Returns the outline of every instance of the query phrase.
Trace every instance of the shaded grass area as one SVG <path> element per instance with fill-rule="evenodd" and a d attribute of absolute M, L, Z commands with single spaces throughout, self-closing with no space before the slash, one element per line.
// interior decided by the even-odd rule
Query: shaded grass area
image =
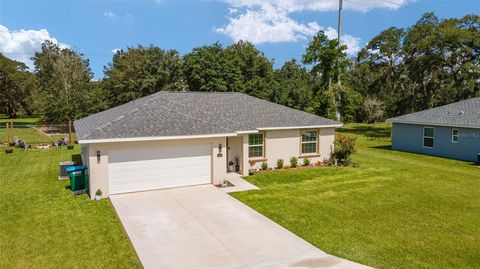
<path fill-rule="evenodd" d="M 361 263 L 380 268 L 478 268 L 480 259 L 480 169 L 471 163 L 389 150 L 389 141 L 367 139 L 365 135 L 375 135 L 375 131 L 387 133 L 389 127 L 384 124 L 365 126 L 357 125 L 348 125 L 342 130 L 359 136 L 359 150 L 354 156 L 354 161 L 361 166 L 357 168 L 329 167 L 267 173 L 262 173 L 246 178 L 252 183 L 259 186 L 261 190 L 236 193 L 233 196 L 305 239 L 326 252 Z"/>
<path fill-rule="evenodd" d="M 0 153 L 0 268 L 141 268 L 141 264 L 108 199 L 97 202 L 89 200 L 86 194 L 75 197 L 68 188 L 69 182 L 58 180 L 58 165 L 60 161 L 71 160 L 72 156 L 78 160 L 79 149 L 77 145 L 74 150 L 59 149 L 22 151 L 16 149 L 13 154 Z"/>
<path fill-rule="evenodd" d="M 42 120 L 40 118 L 36 117 L 19 118 L 15 118 L 11 119 L 6 116 L 2 114 L 0 114 L 0 126 L 5 126 L 5 123 L 9 122 L 13 122 L 13 123 L 18 125 L 35 124 L 42 124 Z"/>
<path fill-rule="evenodd" d="M 348 124 L 341 128 L 337 129 L 337 132 L 347 133 L 361 135 L 365 137 L 369 138 L 373 137 L 386 138 L 390 139 L 391 135 L 391 123 L 384 122 L 382 123 L 371 124 L 361 123 L 356 123 Z"/>

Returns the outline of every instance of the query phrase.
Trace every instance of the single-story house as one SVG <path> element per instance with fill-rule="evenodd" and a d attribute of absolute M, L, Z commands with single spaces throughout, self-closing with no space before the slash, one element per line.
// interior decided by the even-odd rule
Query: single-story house
<path fill-rule="evenodd" d="M 88 167 L 90 178 L 90 193 L 94 193 L 100 188 L 105 195 L 210 183 L 217 184 L 226 178 L 229 162 L 238 160 L 239 172 L 243 175 L 248 175 L 251 161 L 258 168 L 262 162 L 267 162 L 269 167 L 275 167 L 277 159 L 283 159 L 287 165 L 291 157 L 310 158 L 313 163 L 330 159 L 333 151 L 335 128 L 343 125 L 339 122 L 280 105 L 239 93 L 171 92 L 162 91 L 81 119 L 73 122 L 81 149 L 83 163 Z"/>
<path fill-rule="evenodd" d="M 480 152 L 480 98 L 474 98 L 418 112 L 393 118 L 386 120 L 393 123 L 392 130 L 392 149 L 425 154 L 455 159 L 467 161 L 476 161 Z"/>

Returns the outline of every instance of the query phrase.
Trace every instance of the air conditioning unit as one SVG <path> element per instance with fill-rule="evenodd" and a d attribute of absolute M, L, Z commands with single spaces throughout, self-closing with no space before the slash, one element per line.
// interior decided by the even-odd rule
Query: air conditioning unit
<path fill-rule="evenodd" d="M 68 161 L 64 162 L 60 162 L 59 164 L 60 168 L 59 179 L 68 179 L 69 177 L 67 171 L 66 173 L 66 168 L 70 167 L 75 165 L 75 162 L 71 161 Z"/>

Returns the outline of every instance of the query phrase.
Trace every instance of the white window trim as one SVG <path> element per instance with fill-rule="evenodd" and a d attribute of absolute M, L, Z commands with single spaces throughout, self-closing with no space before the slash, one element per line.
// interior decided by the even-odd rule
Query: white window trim
<path fill-rule="evenodd" d="M 433 149 L 434 147 L 435 141 L 434 143 L 435 139 L 435 127 L 423 127 L 423 131 L 422 136 L 423 137 L 422 142 L 422 146 L 425 148 Z M 427 136 L 425 136 L 425 129 L 429 128 L 427 129 L 433 129 L 434 133 L 434 136 L 433 137 Z M 432 147 L 426 146 L 425 145 L 425 138 L 432 138 L 433 140 L 433 145 Z"/>
<path fill-rule="evenodd" d="M 319 139 L 319 131 L 315 129 L 312 129 L 308 130 L 301 130 L 300 135 L 300 142 L 301 140 L 300 148 L 300 155 L 305 156 L 318 154 L 319 148 L 318 149 Z M 314 141 L 303 141 L 303 133 L 306 132 L 312 132 L 312 131 L 316 132 L 316 140 Z M 307 153 L 303 153 L 303 144 L 309 144 L 311 143 L 315 143 L 315 152 Z"/>
<path fill-rule="evenodd" d="M 459 136 L 460 138 L 459 133 L 459 129 L 452 129 L 451 134 L 451 139 L 452 143 L 458 143 L 459 141 Z M 454 131 L 457 131 L 457 135 L 454 135 Z M 454 141 L 454 137 L 458 138 L 457 139 L 457 141 Z"/>
<path fill-rule="evenodd" d="M 250 144 L 249 137 L 248 140 L 248 158 L 253 159 L 264 158 L 265 154 L 265 146 L 264 148 L 265 141 L 265 137 L 264 133 L 256 133 L 251 135 L 262 135 L 262 139 L 263 143 L 261 144 Z M 262 156 L 257 156 L 253 157 L 249 156 L 250 148 L 251 147 L 257 147 L 260 146 L 262 147 Z"/>

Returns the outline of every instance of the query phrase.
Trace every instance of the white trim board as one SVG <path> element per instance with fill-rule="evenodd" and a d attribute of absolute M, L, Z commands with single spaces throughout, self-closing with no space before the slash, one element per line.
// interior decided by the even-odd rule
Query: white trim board
<path fill-rule="evenodd" d="M 169 140 L 188 139 L 205 138 L 228 137 L 236 136 L 242 134 L 258 133 L 259 131 L 268 130 L 277 130 L 300 129 L 311 129 L 332 128 L 344 126 L 341 124 L 337 124 L 335 125 L 327 125 L 305 126 L 277 127 L 267 127 L 257 128 L 257 130 L 238 131 L 235 133 L 211 134 L 203 135 L 196 135 L 174 136 L 162 136 L 140 137 L 119 138 L 97 139 L 80 139 L 78 144 L 90 144 L 103 143 L 126 142 L 148 141 Z"/>
<path fill-rule="evenodd" d="M 388 119 L 385 121 L 388 122 L 399 124 L 421 125 L 430 126 L 449 127 L 453 128 L 457 128 L 476 129 L 480 129 L 480 126 L 476 126 L 460 125 L 454 124 L 456 125 L 450 124 L 435 123 L 425 122 L 419 122 L 401 121 L 392 121 Z"/>
<path fill-rule="evenodd" d="M 237 136 L 237 133 L 226 133 L 222 134 L 199 135 L 177 136 L 163 136 L 141 137 L 122 138 L 100 139 L 93 139 L 79 140 L 79 144 L 89 144 L 102 143 L 123 142 L 127 142 L 148 141 L 169 140 L 190 139 L 203 138 L 207 138 L 226 137 Z"/>
<path fill-rule="evenodd" d="M 264 127 L 256 128 L 259 130 L 279 130 L 298 129 L 315 129 L 328 128 L 341 127 L 344 125 L 342 124 L 335 124 L 333 125 L 322 125 L 304 126 L 298 126 L 280 127 Z"/>
<path fill-rule="evenodd" d="M 244 131 L 238 131 L 235 133 L 240 134 L 250 134 L 257 133 L 260 131 L 256 130 L 248 130 Z"/>

